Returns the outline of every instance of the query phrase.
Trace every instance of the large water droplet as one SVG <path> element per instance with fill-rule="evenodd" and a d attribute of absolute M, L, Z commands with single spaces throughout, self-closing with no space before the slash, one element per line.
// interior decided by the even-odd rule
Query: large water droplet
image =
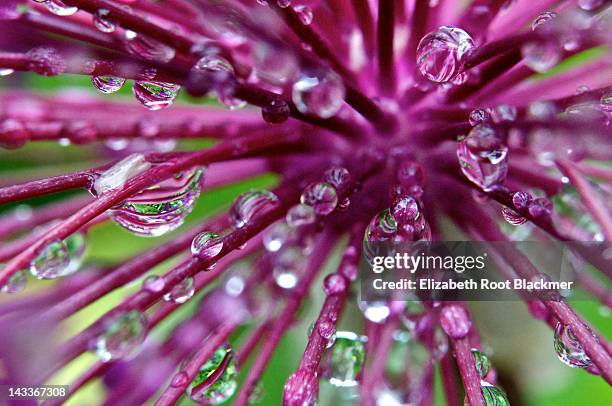
<path fill-rule="evenodd" d="M 504 207 L 501 212 L 504 219 L 510 224 L 517 226 L 524 224 L 527 220 L 527 219 L 515 211 L 511 209 Z"/>
<path fill-rule="evenodd" d="M 208 259 L 216 257 L 223 249 L 223 239 L 218 234 L 211 232 L 206 231 L 199 234 L 193 239 L 191 247 L 191 251 L 193 255 L 201 259 Z"/>
<path fill-rule="evenodd" d="M 324 364 L 324 376 L 329 380 L 332 385 L 340 387 L 352 387 L 358 384 L 357 380 L 363 367 L 365 358 L 365 348 L 364 343 L 365 339 L 352 332 L 344 331 L 340 331 L 336 333 L 335 342 L 332 349 L 328 353 L 326 362 Z"/>
<path fill-rule="evenodd" d="M 102 362 L 107 362 L 111 360 L 130 358 L 138 351 L 146 336 L 147 330 L 147 321 L 144 315 L 138 311 L 133 310 L 116 316 L 108 322 L 105 330 L 97 339 L 95 345 L 95 352 Z"/>
<path fill-rule="evenodd" d="M 254 218 L 278 206 L 279 202 L 278 197 L 272 192 L 262 189 L 254 189 L 243 193 L 236 198 L 229 211 L 230 221 L 234 227 L 241 228 L 245 226 Z"/>
<path fill-rule="evenodd" d="M 121 89 L 126 80 L 123 78 L 112 76 L 92 76 L 91 80 L 93 84 L 100 92 L 105 93 L 112 93 L 117 91 Z"/>
<path fill-rule="evenodd" d="M 109 17 L 110 11 L 102 8 L 97 10 L 93 15 L 93 22 L 95 27 L 100 31 L 106 33 L 111 33 L 115 31 L 116 27 L 116 23 Z"/>
<path fill-rule="evenodd" d="M 547 23 L 553 19 L 557 16 L 557 13 L 548 11 L 543 13 L 542 13 L 535 18 L 532 24 L 532 30 L 534 30 L 540 27 L 544 24 Z"/>
<path fill-rule="evenodd" d="M 9 293 L 9 294 L 21 292 L 25 287 L 27 282 L 26 277 L 24 271 L 18 271 L 11 275 L 6 283 L 0 287 L 0 292 L 3 293 Z"/>
<path fill-rule="evenodd" d="M 287 213 L 286 218 L 287 224 L 292 227 L 298 227 L 304 225 L 308 225 L 314 223 L 316 219 L 316 214 L 313 207 L 305 204 L 299 204 L 290 208 Z"/>
<path fill-rule="evenodd" d="M 128 51 L 134 55 L 150 61 L 166 63 L 173 59 L 175 55 L 175 51 L 174 48 L 168 46 L 156 40 L 129 30 L 125 31 L 126 44 Z"/>
<path fill-rule="evenodd" d="M 555 39 L 547 39 L 543 40 L 529 42 L 523 45 L 521 48 L 524 63 L 530 68 L 537 72 L 545 72 L 557 64 L 560 60 L 562 55 L 561 50 Z"/>
<path fill-rule="evenodd" d="M 336 208 L 338 201 L 338 197 L 336 189 L 328 183 L 322 182 L 308 184 L 304 189 L 300 199 L 301 203 L 312 207 L 317 215 L 325 216 L 332 212 Z"/>
<path fill-rule="evenodd" d="M 278 286 L 285 289 L 290 289 L 294 288 L 305 271 L 306 267 L 305 257 L 300 249 L 293 247 L 288 247 L 279 252 L 273 261 L 273 276 Z"/>
<path fill-rule="evenodd" d="M 424 36 L 419 43 L 417 49 L 417 66 L 424 77 L 432 81 L 438 83 L 447 82 L 455 77 L 460 70 L 462 65 L 462 59 L 475 48 L 473 41 L 469 34 L 463 30 L 455 27 L 443 26 Z"/>
<path fill-rule="evenodd" d="M 177 304 L 181 304 L 186 302 L 194 296 L 195 290 L 194 285 L 194 281 L 192 277 L 187 277 L 172 287 L 170 291 L 163 296 L 163 299 L 168 302 L 171 302 Z"/>
<path fill-rule="evenodd" d="M 54 279 L 60 277 L 69 275 L 77 271 L 83 259 L 85 251 L 85 238 L 83 234 L 76 232 L 62 241 L 55 241 L 48 244 L 37 256 L 30 264 L 30 271 L 32 275 L 39 279 Z"/>
<path fill-rule="evenodd" d="M 329 71 L 303 75 L 298 81 L 293 84 L 292 91 L 292 99 L 297 108 L 301 113 L 314 115 L 325 119 L 336 115 L 342 106 L 345 95 L 345 88 L 339 76 L 333 72 Z"/>
<path fill-rule="evenodd" d="M 462 171 L 468 179 L 486 191 L 491 189 L 495 186 L 501 184 L 505 179 L 507 172 L 508 158 L 507 154 L 508 150 L 500 135 L 492 128 L 481 124 L 473 128 L 468 135 L 468 136 L 459 142 L 457 148 L 457 154 Z"/>
<path fill-rule="evenodd" d="M 110 216 L 117 223 L 134 234 L 142 236 L 151 236 L 156 237 L 167 233 L 182 225 L 187 215 L 190 214 L 200 194 L 203 176 L 204 168 L 194 168 L 177 174 L 132 196 L 119 205 L 110 210 Z"/>
<path fill-rule="evenodd" d="M 224 402 L 230 398 L 234 393 L 237 387 L 238 379 L 238 366 L 233 351 L 229 345 L 223 345 L 217 349 L 211 358 L 201 368 L 197 375 L 187 389 L 187 395 L 194 401 L 200 404 L 211 405 L 216 405 Z"/>
<path fill-rule="evenodd" d="M 59 16 L 69 16 L 74 14 L 78 11 L 78 7 L 69 6 L 60 0 L 46 0 L 44 3 L 47 9 L 52 13 Z"/>
<path fill-rule="evenodd" d="M 133 93 L 136 99 L 147 108 L 154 111 L 171 106 L 177 96 L 181 86 L 175 84 L 156 81 L 135 81 L 133 85 Z"/>
<path fill-rule="evenodd" d="M 559 359 L 565 364 L 573 368 L 588 368 L 592 365 L 592 361 L 585 352 L 583 347 L 574 335 L 570 328 L 559 322 L 555 328 L 554 339 L 554 349 Z"/>
<path fill-rule="evenodd" d="M 481 381 L 481 388 L 485 404 L 485 406 L 509 406 L 510 403 L 504 391 L 501 389 L 485 381 Z M 468 400 L 466 397 L 464 404 L 464 406 L 469 406 Z"/>

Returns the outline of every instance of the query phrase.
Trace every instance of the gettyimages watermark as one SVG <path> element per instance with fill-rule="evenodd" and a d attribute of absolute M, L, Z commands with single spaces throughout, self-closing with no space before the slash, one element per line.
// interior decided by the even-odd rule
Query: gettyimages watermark
<path fill-rule="evenodd" d="M 570 242 L 566 243 L 545 241 L 499 242 L 448 241 L 444 242 L 365 242 L 360 266 L 361 300 L 369 301 L 390 300 L 396 301 L 411 300 L 436 300 L 495 301 L 529 299 L 554 300 L 573 298 L 576 287 L 576 277 L 579 272 L 587 272 L 588 263 L 583 257 L 605 264 L 612 269 L 612 249 L 609 242 L 597 243 Z"/>

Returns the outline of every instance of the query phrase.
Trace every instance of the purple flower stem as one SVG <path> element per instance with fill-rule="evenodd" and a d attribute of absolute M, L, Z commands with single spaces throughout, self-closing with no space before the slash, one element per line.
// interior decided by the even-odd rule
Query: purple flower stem
<path fill-rule="evenodd" d="M 447 406 L 461 406 L 456 377 L 457 372 L 452 357 L 451 352 L 447 352 L 441 360 L 440 363 L 440 369 L 446 402 Z"/>
<path fill-rule="evenodd" d="M 378 339 L 375 347 L 367 356 L 369 360 L 369 364 L 363 373 L 361 387 L 361 396 L 363 405 L 371 406 L 376 403 L 374 399 L 377 390 L 382 389 L 384 377 L 385 368 L 391 348 L 393 344 L 393 334 L 398 327 L 400 322 L 398 316 L 392 314 L 379 329 Z"/>
<path fill-rule="evenodd" d="M 84 205 L 92 200 L 92 197 L 82 196 L 77 197 L 64 200 L 59 203 L 50 204 L 32 211 L 32 213 L 24 215 L 17 211 L 10 212 L 0 217 L 0 239 L 24 230 L 33 228 L 62 217 L 69 213 L 76 211 Z"/>
<path fill-rule="evenodd" d="M 470 33 L 473 38 L 480 40 L 484 37 L 491 21 L 495 18 L 500 9 L 506 1 L 504 0 L 474 0 L 467 8 L 461 17 L 457 26 L 460 27 L 470 27 Z M 486 10 L 483 14 L 482 10 Z"/>
<path fill-rule="evenodd" d="M 490 28 L 489 35 L 493 40 L 506 35 L 508 32 L 512 32 L 516 27 L 523 27 L 531 23 L 538 14 L 544 11 L 552 9 L 559 0 L 534 0 L 529 2 L 517 2 L 507 9 L 504 14 L 499 20 L 499 23 L 492 24 Z"/>
<path fill-rule="evenodd" d="M 230 322 L 221 324 L 213 334 L 204 339 L 199 349 L 188 362 L 185 367 L 174 376 L 173 381 L 163 392 L 155 403 L 155 406 L 168 406 L 175 405 L 179 398 L 184 394 L 187 387 L 193 380 L 202 367 L 212 356 L 219 347 L 223 344 L 238 325 Z"/>
<path fill-rule="evenodd" d="M 612 169 L 605 168 L 592 166 L 584 163 L 575 163 L 575 165 L 579 171 L 588 176 L 596 178 L 608 182 L 612 182 Z"/>
<path fill-rule="evenodd" d="M 487 43 L 477 48 L 467 56 L 462 66 L 462 71 L 466 71 L 492 58 L 510 51 L 517 50 L 525 43 L 539 37 L 539 33 L 532 31 L 509 36 Z"/>
<path fill-rule="evenodd" d="M 308 293 L 313 282 L 320 271 L 328 255 L 332 248 L 332 234 L 326 233 L 320 237 L 320 238 L 311 256 L 304 274 L 299 281 L 293 292 L 289 295 L 281 312 L 274 322 L 271 324 L 271 328 L 268 332 L 256 359 L 250 369 L 234 402 L 234 406 L 246 406 L 250 396 L 266 367 L 282 336 L 292 323 L 295 317 L 295 314 Z"/>
<path fill-rule="evenodd" d="M 597 280 L 587 273 L 587 272 L 583 270 L 576 272 L 576 279 L 581 286 L 589 293 L 599 300 L 600 300 L 602 304 L 612 310 L 612 292 L 603 285 Z"/>
<path fill-rule="evenodd" d="M 64 191 L 71 189 L 88 187 L 90 183 L 92 174 L 92 170 L 86 170 L 69 174 L 52 177 L 45 179 L 0 188 L 0 204 L 4 204 L 10 202 L 24 200 L 32 197 Z"/>
<path fill-rule="evenodd" d="M 395 7 L 396 0 L 378 1 L 377 37 L 377 50 L 378 72 L 379 81 L 381 89 L 388 95 L 394 94 L 395 77 L 394 56 Z"/>
<path fill-rule="evenodd" d="M 82 226 L 118 203 L 145 188 L 161 181 L 177 172 L 196 165 L 208 164 L 228 159 L 236 159 L 241 156 L 236 154 L 236 148 L 244 155 L 262 151 L 285 144 L 291 144 L 301 139 L 299 135 L 293 140 L 279 139 L 274 133 L 274 137 L 268 135 L 249 137 L 242 137 L 227 141 L 205 150 L 186 154 L 163 164 L 155 166 L 141 174 L 127 181 L 124 187 L 109 191 L 62 222 L 57 226 L 48 231 L 46 235 L 8 263 L 0 273 L 0 285 L 6 282 L 11 275 L 29 264 L 39 250 L 51 241 L 64 239 Z M 81 187 L 85 185 L 84 176 L 78 178 Z M 0 203 L 2 194 L 0 190 Z"/>
<path fill-rule="evenodd" d="M 470 330 L 473 329 L 471 320 L 466 308 L 462 304 L 450 302 L 443 306 L 440 315 L 440 322 L 444 331 L 450 338 L 455 358 L 463 383 L 468 401 L 470 406 L 485 406 L 485 403 L 481 388 L 480 377 L 476 368 L 475 360 L 471 351 L 470 336 Z"/>
<path fill-rule="evenodd" d="M 589 182 L 579 171 L 574 164 L 568 161 L 557 160 L 556 164 L 562 173 L 569 178 L 579 194 L 585 206 L 594 219 L 601 228 L 604 235 L 608 241 L 612 241 L 612 215 L 606 206 L 605 202 L 601 200 L 597 193 L 589 183 Z"/>
<path fill-rule="evenodd" d="M 367 0 L 351 0 L 352 5 L 356 19 L 362 33 L 366 54 L 370 56 L 374 54 L 374 22 L 370 7 Z"/>
<path fill-rule="evenodd" d="M 338 270 L 335 274 L 344 279 L 346 285 L 345 289 L 340 292 L 328 294 L 327 295 L 314 326 L 313 332 L 309 337 L 304 353 L 298 368 L 311 374 L 317 374 L 322 356 L 326 348 L 328 341 L 317 332 L 322 323 L 327 323 L 333 325 L 335 329 L 349 293 L 350 293 L 350 280 L 345 275 L 344 269 L 351 267 L 355 267 L 358 265 L 359 257 L 363 241 L 364 226 L 360 226 L 355 228 Z"/>
<path fill-rule="evenodd" d="M 429 406 L 433 404 L 433 400 L 434 378 L 434 373 L 435 361 L 430 357 L 426 362 L 422 372 L 422 377 L 417 388 L 417 392 L 418 406 Z"/>
<path fill-rule="evenodd" d="M 414 66 L 414 62 L 416 59 L 416 50 L 420 41 L 426 33 L 431 12 L 432 13 L 436 11 L 432 10 L 428 1 L 415 1 L 413 13 L 410 18 L 410 23 L 411 29 L 409 41 L 406 50 L 406 56 L 410 65 Z"/>

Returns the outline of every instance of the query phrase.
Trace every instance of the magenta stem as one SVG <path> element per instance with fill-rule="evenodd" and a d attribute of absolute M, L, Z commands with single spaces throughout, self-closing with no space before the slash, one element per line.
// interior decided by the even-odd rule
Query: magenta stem
<path fill-rule="evenodd" d="M 301 303 L 308 293 L 315 278 L 320 271 L 323 264 L 332 248 L 332 236 L 326 233 L 320 239 L 313 252 L 317 254 L 311 256 L 305 272 L 295 289 L 287 299 L 286 303 L 280 314 L 272 324 L 259 353 L 256 359 L 251 367 L 238 395 L 234 402 L 234 406 L 246 406 L 250 396 L 266 367 L 281 338 L 293 321 L 296 313 L 299 308 Z"/>
<path fill-rule="evenodd" d="M 556 164 L 563 174 L 569 178 L 579 194 L 585 206 L 594 219 L 601 228 L 604 235 L 608 241 L 612 241 L 612 215 L 606 206 L 606 202 L 601 199 L 596 191 L 590 184 L 588 180 L 582 175 L 574 164 L 568 161 L 557 160 Z"/>
<path fill-rule="evenodd" d="M 367 55 L 373 55 L 374 51 L 374 22 L 368 0 L 351 0 L 352 7 L 353 7 L 356 19 L 361 31 Z"/>
<path fill-rule="evenodd" d="M 384 92 L 391 95 L 394 91 L 395 83 L 394 54 L 395 9 L 395 0 L 378 1 L 377 41 L 377 51 L 379 82 Z"/>

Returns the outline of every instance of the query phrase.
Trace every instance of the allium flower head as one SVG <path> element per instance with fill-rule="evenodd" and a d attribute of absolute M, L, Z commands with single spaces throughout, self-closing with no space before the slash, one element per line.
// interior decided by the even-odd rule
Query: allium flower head
<path fill-rule="evenodd" d="M 439 375 L 448 405 L 506 405 L 521 399 L 516 379 L 506 394 L 501 384 L 511 382 L 507 365 L 497 369 L 479 335 L 479 322 L 466 302 L 414 298 L 410 301 L 368 300 L 357 294 L 359 261 L 377 256 L 380 243 L 426 242 L 459 239 L 483 241 L 585 241 L 602 243 L 574 252 L 578 285 L 608 313 L 612 304 L 609 242 L 612 238 L 612 58 L 610 51 L 611 8 L 606 1 L 394 0 L 3 0 L 0 4 L 0 205 L 0 383 L 14 385 L 69 384 L 68 396 L 78 404 L 171 405 L 178 403 L 311 405 L 340 396 L 352 405 L 431 405 Z M 549 327 L 550 345 L 540 351 L 612 383 L 611 344 L 559 295 L 525 298 L 526 312 Z M 517 249 L 510 245 L 491 255 L 506 273 L 532 281 L 548 279 Z M 292 373 L 278 373 L 272 388 L 265 372 L 296 328 L 308 338 L 301 359 L 290 355 L 280 363 Z M 9 170 L 21 160 L 30 161 L 28 173 Z M 84 76 L 90 91 L 77 87 Z M 397 347 L 407 355 L 398 362 Z M 321 395 L 332 386 L 336 395 Z"/>

